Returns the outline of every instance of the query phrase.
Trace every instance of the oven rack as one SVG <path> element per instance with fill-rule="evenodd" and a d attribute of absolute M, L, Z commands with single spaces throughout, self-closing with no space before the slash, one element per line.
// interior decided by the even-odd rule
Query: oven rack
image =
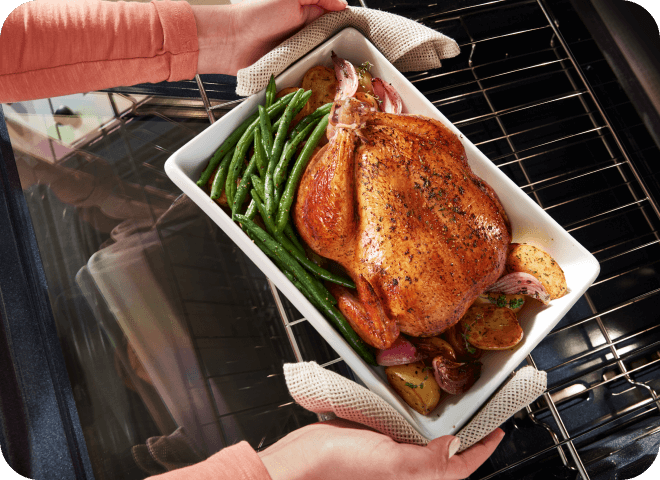
<path fill-rule="evenodd" d="M 588 71 L 604 64 L 602 57 L 579 63 L 573 50 L 593 48 L 593 41 L 572 38 L 570 44 L 548 4 L 543 0 L 458 1 L 459 7 L 442 11 L 440 5 L 385 5 L 383 9 L 405 15 L 458 40 L 463 53 L 455 59 L 446 60 L 442 69 L 407 75 L 414 84 L 503 171 L 600 260 L 601 274 L 579 303 L 527 359 L 527 363 L 548 372 L 549 384 L 544 396 L 518 415 L 539 426 L 549 437 L 550 443 L 502 464 L 479 470 L 472 478 L 491 479 L 526 471 L 533 462 L 557 457 L 566 469 L 586 480 L 598 475 L 590 472 L 604 456 L 591 453 L 590 446 L 635 424 L 649 425 L 632 435 L 627 444 L 607 451 L 609 457 L 660 431 L 658 384 L 645 377 L 660 363 L 660 330 L 651 322 L 623 333 L 612 325 L 611 318 L 633 318 L 640 312 L 648 312 L 660 292 L 656 270 L 658 265 L 660 208 L 637 166 L 637 159 L 657 153 L 655 145 L 631 147 L 627 133 L 644 127 L 640 124 L 620 125 L 611 115 L 630 103 L 620 95 L 604 106 L 602 92 L 617 91 L 616 80 L 590 78 Z M 567 406 L 590 395 L 609 396 L 611 388 L 620 389 L 612 394 L 635 399 L 617 410 L 583 425 L 576 425 Z M 304 322 L 270 282 L 273 298 L 297 362 L 310 360 L 296 333 Z M 242 101 L 219 102 L 209 99 L 208 87 L 199 76 L 195 78 L 200 98 L 189 102 L 190 115 L 205 115 L 211 123 Z M 554 345 L 586 330 L 593 342 L 584 349 L 556 358 L 546 352 Z M 630 224 L 622 235 L 595 239 L 595 232 L 610 231 L 624 224 Z M 572 165 L 567 159 L 594 151 L 593 157 Z M 181 111 L 163 115 L 163 104 L 154 109 L 172 122 Z M 550 85 L 554 88 L 530 93 L 533 85 Z M 490 17 L 510 20 L 497 25 L 487 23 Z M 326 367 L 344 362 L 339 357 L 322 364 Z M 360 0 L 360 5 L 378 7 L 377 1 Z M 650 269 L 652 278 L 646 282 L 639 281 Z M 146 113 L 146 103 L 135 108 Z"/>

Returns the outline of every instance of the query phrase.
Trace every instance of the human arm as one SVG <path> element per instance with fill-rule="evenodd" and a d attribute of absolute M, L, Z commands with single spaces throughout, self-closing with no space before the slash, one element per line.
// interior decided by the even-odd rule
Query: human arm
<path fill-rule="evenodd" d="M 501 429 L 497 429 L 480 442 L 459 454 L 449 455 L 456 437 L 444 436 L 434 440 L 426 446 L 421 446 L 395 443 L 392 439 L 365 426 L 344 420 L 338 419 L 305 426 L 291 433 L 263 451 L 256 454 L 245 441 L 223 450 L 201 463 L 154 477 L 148 480 L 181 480 L 191 478 L 198 480 L 223 480 L 227 479 L 260 480 L 449 480 L 465 478 L 475 471 L 493 452 L 504 435 Z"/>
<path fill-rule="evenodd" d="M 256 452 L 244 441 L 223 449 L 202 462 L 187 467 L 150 477 L 148 480 L 272 480 Z"/>
<path fill-rule="evenodd" d="M 273 480 L 453 480 L 465 478 L 474 472 L 493 452 L 505 434 L 499 428 L 479 442 L 461 453 L 451 455 L 450 449 L 455 453 L 461 443 L 451 445 L 458 438 L 453 436 L 443 436 L 433 440 L 426 446 L 401 444 L 367 427 L 341 419 L 313 424 L 294 431 L 259 454 Z"/>
<path fill-rule="evenodd" d="M 190 6 L 187 2 L 155 1 L 146 4 L 135 2 L 108 2 L 96 0 L 38 0 L 20 5 L 6 19 L 0 33 L 0 103 L 50 97 L 136 84 L 192 79 L 196 73 L 219 73 L 233 75 L 241 68 L 248 66 L 286 37 L 328 10 L 342 10 L 346 5 L 340 0 L 249 0 L 233 5 Z"/>

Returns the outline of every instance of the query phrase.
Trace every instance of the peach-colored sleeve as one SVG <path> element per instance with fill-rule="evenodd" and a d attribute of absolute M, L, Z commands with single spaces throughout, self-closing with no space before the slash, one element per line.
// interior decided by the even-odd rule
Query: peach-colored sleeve
<path fill-rule="evenodd" d="M 163 0 L 149 3 L 127 2 L 106 2 L 98 0 L 38 0 L 23 4 L 10 13 L 0 31 L 0 103 L 49 97 L 141 83 L 182 80 L 193 78 L 197 70 L 198 45 L 196 24 L 191 7 L 187 2 Z"/>
<path fill-rule="evenodd" d="M 235 445 L 225 448 L 204 461 L 194 465 L 151 477 L 148 480 L 272 480 L 265 466 L 257 454 L 247 442 L 243 441 Z"/>

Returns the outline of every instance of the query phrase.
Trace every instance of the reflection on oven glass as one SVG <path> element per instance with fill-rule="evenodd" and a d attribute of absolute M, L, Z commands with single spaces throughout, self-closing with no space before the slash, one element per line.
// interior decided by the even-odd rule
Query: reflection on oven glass
<path fill-rule="evenodd" d="M 282 376 L 282 363 L 295 360 L 266 278 L 207 217 L 170 182 L 162 169 L 166 158 L 209 125 L 200 101 L 156 100 L 145 96 L 93 93 L 10 105 L 5 108 L 14 153 L 44 265 L 55 320 L 68 368 L 79 415 L 96 477 L 113 479 L 141 478 L 202 459 L 228 445 L 247 439 L 254 448 L 264 448 L 291 431 L 318 418 L 292 403 Z M 297 312 L 285 301 L 291 319 Z M 179 460 L 166 457 L 173 452 Z"/>

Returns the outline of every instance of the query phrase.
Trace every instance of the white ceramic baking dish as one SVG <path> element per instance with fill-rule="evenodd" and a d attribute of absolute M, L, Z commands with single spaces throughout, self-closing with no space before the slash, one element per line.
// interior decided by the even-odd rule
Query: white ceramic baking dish
<path fill-rule="evenodd" d="M 481 377 L 466 394 L 455 396 L 447 395 L 430 415 L 422 416 L 406 405 L 387 383 L 382 367 L 372 367 L 366 364 L 311 304 L 211 198 L 195 184 L 212 153 L 232 131 L 265 100 L 264 91 L 249 98 L 242 104 L 216 122 L 170 157 L 165 164 L 165 171 L 172 181 L 211 217 L 258 267 L 264 272 L 329 343 L 369 388 L 383 398 L 402 414 L 421 434 L 430 439 L 457 432 L 480 408 L 508 376 L 561 319 L 593 282 L 599 271 L 599 265 L 595 258 L 535 203 L 491 162 L 466 138 L 358 31 L 348 27 L 291 66 L 276 79 L 278 88 L 297 86 L 308 69 L 319 64 L 331 67 L 331 50 L 358 65 L 367 60 L 373 64 L 372 74 L 391 83 L 401 95 L 404 103 L 404 113 L 420 114 L 440 120 L 459 135 L 465 147 L 470 165 L 476 174 L 488 182 L 498 194 L 510 218 L 513 228 L 513 241 L 536 245 L 554 257 L 565 272 L 570 293 L 545 307 L 536 302 L 529 302 L 519 316 L 525 335 L 521 343 L 512 351 L 490 352 L 484 355 Z"/>

